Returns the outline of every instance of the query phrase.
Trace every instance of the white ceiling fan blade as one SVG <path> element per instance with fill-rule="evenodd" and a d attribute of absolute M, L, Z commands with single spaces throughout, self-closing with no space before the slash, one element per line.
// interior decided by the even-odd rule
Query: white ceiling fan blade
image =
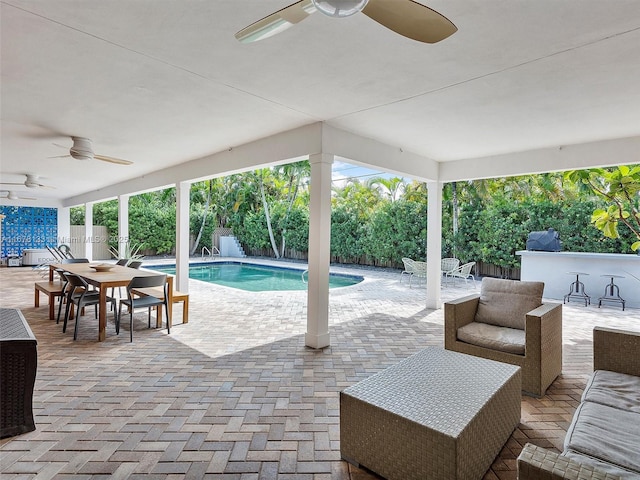
<path fill-rule="evenodd" d="M 24 182 L 19 183 L 15 183 L 11 182 L 12 183 L 6 182 L 0 182 L 1 185 L 11 185 L 24 186 Z"/>
<path fill-rule="evenodd" d="M 312 0 L 301 0 L 272 14 L 242 29 L 235 34 L 236 39 L 243 43 L 249 43 L 267 38 L 277 34 L 287 29 L 303 20 L 316 11 L 315 7 Z"/>
<path fill-rule="evenodd" d="M 103 161 L 121 165 L 130 165 L 134 163 L 131 161 L 114 158 L 101 155 L 94 154 L 95 159 Z"/>
<path fill-rule="evenodd" d="M 423 5 L 412 0 L 370 0 L 361 12 L 375 21 L 401 35 L 425 43 L 435 43 L 445 39 L 457 31 L 457 27 L 449 20 L 439 13 Z"/>

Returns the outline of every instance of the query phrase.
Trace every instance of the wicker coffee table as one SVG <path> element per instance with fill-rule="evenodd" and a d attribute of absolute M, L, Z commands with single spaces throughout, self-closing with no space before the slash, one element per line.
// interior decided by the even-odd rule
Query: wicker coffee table
<path fill-rule="evenodd" d="M 340 392 L 340 441 L 342 458 L 353 464 L 364 467 L 390 480 L 431 479 L 479 480 L 483 477 L 519 422 L 521 410 L 521 376 L 520 367 L 433 347 L 424 350 L 391 367 Z"/>

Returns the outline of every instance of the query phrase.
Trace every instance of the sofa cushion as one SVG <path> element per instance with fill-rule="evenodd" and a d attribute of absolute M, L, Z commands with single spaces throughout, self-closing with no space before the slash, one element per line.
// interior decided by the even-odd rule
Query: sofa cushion
<path fill-rule="evenodd" d="M 603 370 L 597 370 L 592 375 L 583 393 L 582 401 L 586 401 L 606 405 L 624 410 L 631 411 L 640 414 L 640 377 L 614 372 Z"/>
<path fill-rule="evenodd" d="M 566 452 L 572 451 L 619 467 L 640 474 L 640 414 L 626 411 L 597 403 L 583 402 L 577 409 L 566 435 L 564 447 Z"/>
<path fill-rule="evenodd" d="M 524 355 L 525 351 L 525 334 L 524 330 L 503 327 L 477 322 L 472 322 L 456 330 L 458 340 L 471 344 L 491 349 L 515 354 Z"/>
<path fill-rule="evenodd" d="M 597 468 L 601 471 L 618 477 L 624 480 L 638 480 L 638 473 L 621 468 L 618 466 L 605 462 L 603 462 L 590 456 L 569 450 L 562 453 L 561 455 L 571 459 L 583 465 L 588 465 Z"/>
<path fill-rule="evenodd" d="M 485 277 L 482 281 L 480 297 L 475 319 L 476 322 L 524 330 L 525 326 L 525 318 L 527 313 L 542 305 L 542 298 L 544 287 L 544 282 L 529 282 L 499 279 Z"/>

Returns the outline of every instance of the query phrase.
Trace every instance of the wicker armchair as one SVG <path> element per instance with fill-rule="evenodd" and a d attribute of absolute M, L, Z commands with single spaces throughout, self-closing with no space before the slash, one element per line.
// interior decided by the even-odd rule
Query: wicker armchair
<path fill-rule="evenodd" d="M 538 397 L 544 396 L 548 387 L 562 371 L 562 304 L 541 303 L 544 283 L 484 278 L 482 282 L 481 293 L 472 295 L 445 303 L 444 308 L 445 330 L 445 348 L 450 350 L 520 366 L 522 370 L 522 391 L 526 394 Z"/>

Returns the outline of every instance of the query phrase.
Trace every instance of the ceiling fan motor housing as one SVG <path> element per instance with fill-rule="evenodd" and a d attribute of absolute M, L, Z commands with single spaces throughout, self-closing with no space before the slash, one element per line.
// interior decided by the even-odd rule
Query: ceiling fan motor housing
<path fill-rule="evenodd" d="M 316 8 L 323 14 L 333 17 L 348 17 L 363 10 L 367 4 L 369 0 L 312 0 Z"/>
<path fill-rule="evenodd" d="M 90 160 L 94 158 L 94 154 L 91 141 L 90 139 L 79 137 L 72 137 L 74 143 L 70 150 L 70 154 L 72 158 L 79 160 Z"/>
<path fill-rule="evenodd" d="M 24 184 L 27 188 L 36 188 L 40 186 L 40 184 L 37 176 L 27 174 L 26 177 Z"/>

